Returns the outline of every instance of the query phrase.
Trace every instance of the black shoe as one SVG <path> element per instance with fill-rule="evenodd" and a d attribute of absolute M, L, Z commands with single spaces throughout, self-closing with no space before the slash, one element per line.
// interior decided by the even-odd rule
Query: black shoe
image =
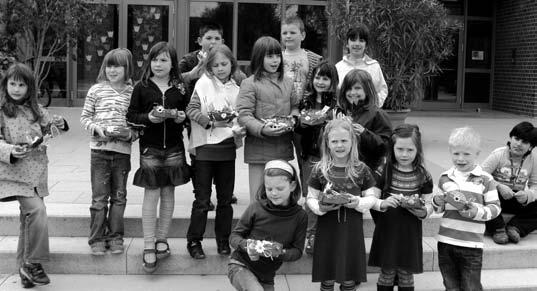
<path fill-rule="evenodd" d="M 191 241 L 187 243 L 187 249 L 191 257 L 195 259 L 205 259 L 206 256 L 205 255 L 200 241 Z"/>
<path fill-rule="evenodd" d="M 41 264 L 37 263 L 24 263 L 20 269 L 19 268 L 19 273 L 21 277 L 21 282 L 24 288 L 29 288 L 34 286 L 31 285 L 46 285 L 50 283 L 50 279 L 44 271 Z"/>
<path fill-rule="evenodd" d="M 209 204 L 209 208 L 208 211 L 214 211 L 215 210 L 215 206 L 210 200 Z"/>
<path fill-rule="evenodd" d="M 231 198 L 231 204 L 237 204 L 238 200 L 236 196 L 233 194 Z"/>
<path fill-rule="evenodd" d="M 229 244 L 227 240 L 223 240 L 221 241 L 217 241 L 217 250 L 218 254 L 223 255 L 228 255 L 232 252 L 231 251 Z"/>

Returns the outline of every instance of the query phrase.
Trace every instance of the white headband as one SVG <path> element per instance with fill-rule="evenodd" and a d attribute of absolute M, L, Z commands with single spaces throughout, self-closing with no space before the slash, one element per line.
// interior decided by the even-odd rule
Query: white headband
<path fill-rule="evenodd" d="M 267 162 L 265 166 L 265 170 L 270 169 L 281 169 L 285 171 L 286 171 L 292 175 L 294 175 L 294 171 L 291 165 L 281 160 L 273 160 L 268 162 Z"/>

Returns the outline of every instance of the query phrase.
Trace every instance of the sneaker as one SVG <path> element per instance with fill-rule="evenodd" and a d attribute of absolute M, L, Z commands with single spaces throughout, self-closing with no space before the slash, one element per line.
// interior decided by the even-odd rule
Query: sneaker
<path fill-rule="evenodd" d="M 187 249 L 191 257 L 195 259 L 205 259 L 206 256 L 205 255 L 200 241 L 189 241 L 187 244 Z"/>
<path fill-rule="evenodd" d="M 50 279 L 49 278 L 43 269 L 41 263 L 24 263 L 20 269 L 19 268 L 19 273 L 21 278 L 21 282 L 24 288 L 29 288 L 34 286 L 32 285 L 46 285 L 50 283 Z"/>
<path fill-rule="evenodd" d="M 220 240 L 222 241 L 217 241 L 217 250 L 218 254 L 223 255 L 229 255 L 231 252 L 230 245 L 229 247 L 229 242 L 226 240 Z"/>
<path fill-rule="evenodd" d="M 497 229 L 494 233 L 492 237 L 494 242 L 497 244 L 506 244 L 509 242 L 509 238 L 506 233 L 506 230 L 502 228 L 503 229 Z"/>
<path fill-rule="evenodd" d="M 106 246 L 104 242 L 95 242 L 90 246 L 91 250 L 91 254 L 95 256 L 102 256 L 106 254 Z"/>
<path fill-rule="evenodd" d="M 520 241 L 520 233 L 518 229 L 514 226 L 507 226 L 506 229 L 507 236 L 509 240 L 510 241 L 516 244 L 517 243 Z"/>
<path fill-rule="evenodd" d="M 209 203 L 209 207 L 208 211 L 214 211 L 215 210 L 215 206 L 210 200 Z"/>
<path fill-rule="evenodd" d="M 310 255 L 313 255 L 314 247 L 314 245 L 315 235 L 312 234 L 308 236 L 306 241 L 305 252 Z"/>
<path fill-rule="evenodd" d="M 231 204 L 237 204 L 238 202 L 238 201 L 237 197 L 233 194 L 231 198 Z"/>
<path fill-rule="evenodd" d="M 120 254 L 124 252 L 124 248 L 123 241 L 118 240 L 114 240 L 109 242 L 109 250 L 110 250 L 112 254 Z"/>

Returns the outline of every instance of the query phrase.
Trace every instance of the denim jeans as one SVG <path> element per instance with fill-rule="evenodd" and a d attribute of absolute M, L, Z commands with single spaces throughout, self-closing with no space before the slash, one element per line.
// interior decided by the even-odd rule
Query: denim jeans
<path fill-rule="evenodd" d="M 443 282 L 446 290 L 451 291 L 459 290 L 464 291 L 477 291 L 482 290 L 481 279 L 481 274 L 483 253 L 483 249 L 477 248 L 470 248 L 452 245 L 438 242 L 438 251 L 439 267 L 443 278 Z"/>
<path fill-rule="evenodd" d="M 33 263 L 40 263 L 49 259 L 49 246 L 48 225 L 48 221 L 46 209 L 43 199 L 35 195 L 32 197 L 24 197 L 18 196 L 17 199 L 20 205 L 20 231 L 17 252 L 17 263 L 20 267 L 24 262 Z"/>
<path fill-rule="evenodd" d="M 515 214 L 507 224 L 509 226 L 515 226 L 519 230 L 521 237 L 524 237 L 533 231 L 537 229 L 537 202 L 533 202 L 527 205 L 522 205 L 514 198 L 506 200 L 500 195 L 499 195 L 502 213 Z M 487 232 L 493 234 L 495 230 L 505 228 L 506 224 L 502 215 L 501 214 L 486 223 Z"/>
<path fill-rule="evenodd" d="M 124 228 L 124 211 L 126 206 L 127 198 L 126 185 L 129 172 L 131 168 L 130 159 L 130 155 L 108 151 L 91 150 L 91 175 L 92 197 L 92 204 L 90 207 L 91 220 L 90 225 L 90 233 L 88 243 L 91 245 L 96 242 L 115 241 L 123 242 Z M 111 206 L 108 208 L 109 200 Z"/>
<path fill-rule="evenodd" d="M 235 178 L 235 160 L 227 161 L 212 161 L 196 160 L 195 165 L 195 171 L 196 175 L 195 182 L 195 200 L 192 206 L 190 225 L 187 234 L 187 241 L 202 241 L 205 232 L 213 181 L 215 185 L 217 197 L 217 202 L 215 222 L 215 232 L 217 241 L 227 241 L 231 231 L 233 215 L 233 209 L 231 205 L 231 199 L 233 194 Z"/>
<path fill-rule="evenodd" d="M 230 263 L 228 266 L 228 277 L 231 283 L 236 290 L 241 291 L 274 291 L 274 284 L 269 284 L 261 283 L 253 273 L 248 269 L 244 266 L 237 264 Z"/>

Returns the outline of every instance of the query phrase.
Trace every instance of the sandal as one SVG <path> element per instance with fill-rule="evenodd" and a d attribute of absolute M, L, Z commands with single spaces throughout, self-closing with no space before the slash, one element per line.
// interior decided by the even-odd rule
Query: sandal
<path fill-rule="evenodd" d="M 167 258 L 171 254 L 170 250 L 169 245 L 166 240 L 157 240 L 155 243 L 155 247 L 156 255 L 157 259 L 162 259 Z M 160 244 L 164 244 L 166 245 L 166 249 L 162 250 L 160 250 L 156 247 Z"/>
<path fill-rule="evenodd" d="M 146 255 L 153 254 L 157 253 L 156 252 L 155 249 L 144 249 L 143 254 L 143 258 L 142 256 L 143 262 L 143 267 L 145 272 L 150 273 L 154 272 L 156 270 L 157 266 L 157 259 L 155 256 L 155 261 L 151 263 L 147 262 L 146 259 Z"/>

